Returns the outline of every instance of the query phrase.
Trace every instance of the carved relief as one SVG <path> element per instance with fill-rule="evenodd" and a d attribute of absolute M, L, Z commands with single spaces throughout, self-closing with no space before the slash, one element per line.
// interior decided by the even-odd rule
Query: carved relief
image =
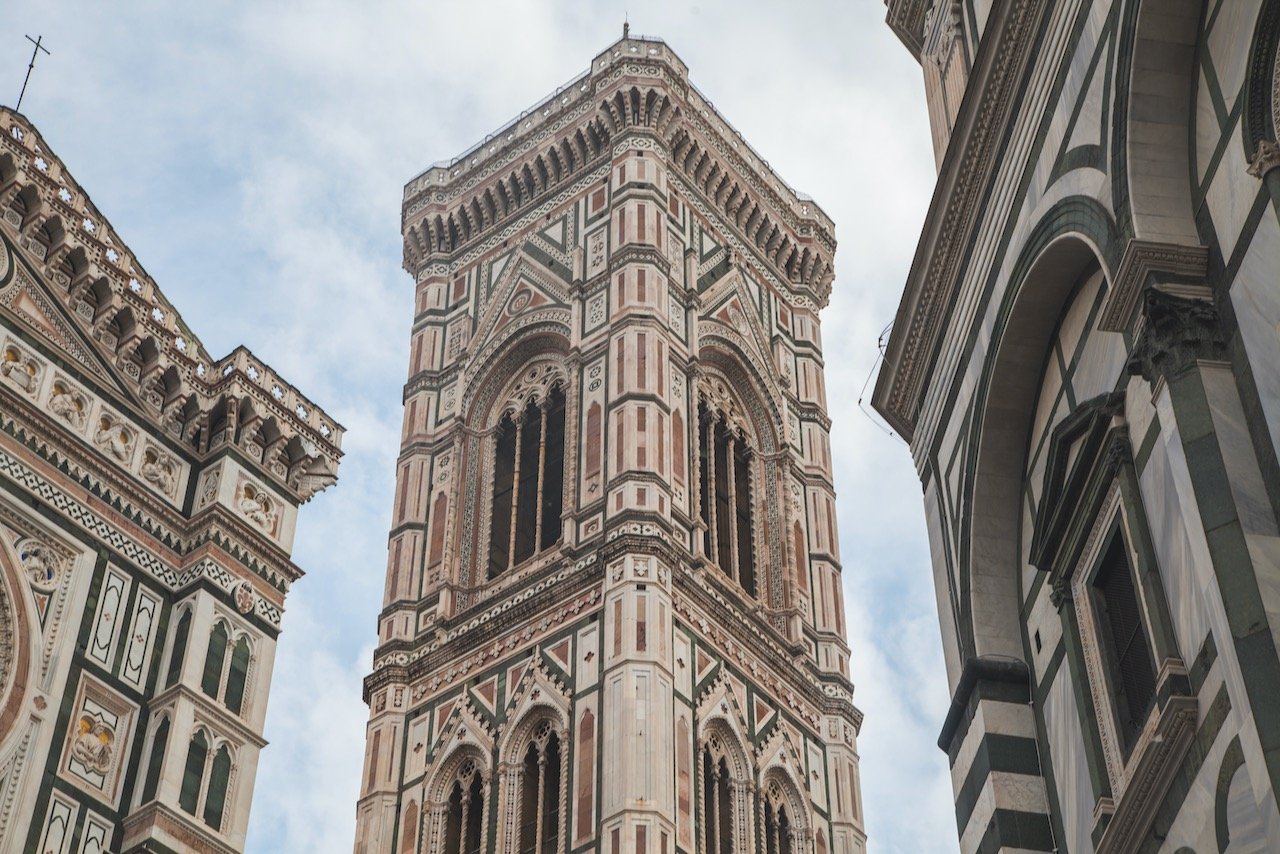
<path fill-rule="evenodd" d="M 10 344 L 5 347 L 0 365 L 0 374 L 11 383 L 30 397 L 34 397 L 38 387 L 42 369 L 40 363 L 32 356 L 26 353 L 15 345 Z"/>
<path fill-rule="evenodd" d="M 120 463 L 126 464 L 131 461 L 135 447 L 135 433 L 117 416 L 104 412 L 99 417 L 93 439 L 95 446 Z"/>
<path fill-rule="evenodd" d="M 260 487 L 246 481 L 241 484 L 237 500 L 237 507 L 241 513 L 255 525 L 270 534 L 274 534 L 277 517 L 277 511 L 273 499 Z"/>
<path fill-rule="evenodd" d="M 77 430 L 82 430 L 86 422 L 89 404 L 87 398 L 64 381 L 60 379 L 54 382 L 47 406 L 48 410 Z"/>
<path fill-rule="evenodd" d="M 155 487 L 165 495 L 173 497 L 178 482 L 179 466 L 175 459 L 155 446 L 150 444 L 144 451 L 142 464 L 139 472 L 143 480 Z"/>
<path fill-rule="evenodd" d="M 79 717 L 71 745 L 72 768 L 78 763 L 81 772 L 102 776 L 109 770 L 114 757 L 115 733 L 113 725 L 95 714 L 85 713 Z"/>
<path fill-rule="evenodd" d="M 59 586 L 62 576 L 70 564 L 70 559 L 50 544 L 35 538 L 24 538 L 17 543 L 16 547 L 22 567 L 30 584 L 41 592 L 51 592 Z"/>

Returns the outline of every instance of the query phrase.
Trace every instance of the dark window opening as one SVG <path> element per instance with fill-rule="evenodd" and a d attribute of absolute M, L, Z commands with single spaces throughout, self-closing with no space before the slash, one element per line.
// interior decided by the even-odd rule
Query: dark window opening
<path fill-rule="evenodd" d="M 1117 527 L 1111 537 L 1093 585 L 1104 649 L 1110 671 L 1118 722 L 1126 758 L 1143 726 L 1155 695 L 1156 674 L 1123 531 Z"/>
<path fill-rule="evenodd" d="M 704 554 L 728 576 L 737 582 L 749 596 L 757 596 L 754 549 L 753 452 L 741 435 L 731 427 L 723 415 L 713 413 L 705 403 L 699 403 L 699 461 L 700 465 L 699 506 L 704 527 L 703 542 Z"/>
<path fill-rule="evenodd" d="M 509 414 L 503 417 L 496 439 L 488 576 L 492 579 L 560 541 L 562 528 L 565 430 L 565 396 L 558 385 L 543 402 L 529 402 L 517 421 Z"/>

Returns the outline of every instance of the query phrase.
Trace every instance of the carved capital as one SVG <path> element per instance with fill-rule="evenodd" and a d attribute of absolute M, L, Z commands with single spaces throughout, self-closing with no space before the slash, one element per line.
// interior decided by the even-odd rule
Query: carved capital
<path fill-rule="evenodd" d="M 1215 360 L 1225 358 L 1226 347 L 1219 316 L 1212 304 L 1201 300 L 1180 298 L 1154 289 L 1146 292 L 1142 312 L 1145 323 L 1144 328 L 1129 357 L 1126 368 L 1130 374 L 1140 375 L 1152 384 L 1159 378 L 1169 379 L 1201 360 Z"/>
<path fill-rule="evenodd" d="M 1280 144 L 1272 140 L 1262 139 L 1258 143 L 1254 156 L 1247 168 L 1249 174 L 1261 180 L 1265 180 L 1266 175 L 1273 169 L 1280 165 Z"/>

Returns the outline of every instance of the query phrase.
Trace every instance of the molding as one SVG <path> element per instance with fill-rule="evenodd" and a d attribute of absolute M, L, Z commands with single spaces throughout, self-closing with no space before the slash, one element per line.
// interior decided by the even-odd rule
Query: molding
<path fill-rule="evenodd" d="M 924 20 L 933 0 L 886 0 L 886 22 L 915 59 L 920 60 L 924 42 Z"/>
<path fill-rule="evenodd" d="M 1053 4 L 1028 0 L 1010 0 L 993 8 L 942 165 L 937 186 L 894 323 L 885 357 L 873 397 L 873 405 L 895 431 L 909 440 L 914 431 L 929 369 L 945 324 L 945 316 L 960 285 L 969 246 L 986 209 L 983 203 L 987 190 L 1004 161 L 997 155 L 1013 115 L 1013 104 L 1026 77 L 1025 69 L 1032 55 L 1032 44 L 1042 18 L 1051 12 Z"/>
<path fill-rule="evenodd" d="M 965 722 L 977 688 L 984 683 L 1002 683 L 1014 688 L 1026 688 L 1026 703 L 1031 702 L 1031 675 L 1027 664 L 1020 659 L 1003 656 L 986 655 L 966 659 L 942 729 L 937 741 L 938 747 L 950 754 L 953 741 Z"/>
<path fill-rule="evenodd" d="M 1099 330 L 1124 333 L 1130 329 L 1142 294 L 1154 276 L 1166 276 L 1204 281 L 1208 274 L 1208 248 L 1204 246 L 1190 246 L 1131 238 L 1126 244 L 1123 255 L 1112 280 L 1098 323 Z M 1280 148 L 1276 155 L 1280 159 Z"/>

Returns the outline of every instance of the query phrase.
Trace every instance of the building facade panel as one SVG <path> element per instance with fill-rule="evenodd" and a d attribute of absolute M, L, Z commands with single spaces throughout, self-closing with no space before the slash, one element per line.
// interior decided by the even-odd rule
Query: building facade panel
<path fill-rule="evenodd" d="M 244 348 L 214 361 L 30 123 L 19 114 L 0 110 L 0 565 L 3 570 L 0 610 L 0 849 L 44 851 L 243 850 L 284 597 L 302 571 L 289 560 L 298 505 L 335 481 L 343 429 Z"/>
<path fill-rule="evenodd" d="M 624 36 L 578 78 L 465 155 L 429 169 L 405 187 L 405 266 L 418 288 L 405 426 L 378 648 L 365 688 L 371 710 L 355 844 L 356 851 L 863 852 L 856 744 L 859 723 L 848 672 L 817 316 L 832 286 L 833 226 L 816 204 L 787 187 L 688 82 L 687 69 L 662 41 Z"/>
<path fill-rule="evenodd" d="M 1277 9 L 1268 2 L 890 3 L 889 23 L 928 69 L 942 43 L 929 36 L 941 25 L 971 47 L 965 100 L 952 116 L 934 106 L 950 103 L 940 81 L 925 73 L 936 140 L 943 138 L 939 182 L 877 386 L 875 405 L 910 442 L 924 488 L 953 701 L 939 743 L 951 758 L 962 850 L 1182 851 L 1266 849 L 1280 839 L 1275 745 L 1280 726 L 1268 694 L 1279 672 L 1274 583 L 1280 496 L 1272 399 L 1276 376 L 1273 292 L 1277 209 L 1274 198 Z M 1036 710 L 1035 755 L 1021 770 L 1044 781 L 1042 800 L 1015 807 L 1018 779 L 982 761 L 973 740 L 1001 743 L 986 711 L 999 701 Z"/>

